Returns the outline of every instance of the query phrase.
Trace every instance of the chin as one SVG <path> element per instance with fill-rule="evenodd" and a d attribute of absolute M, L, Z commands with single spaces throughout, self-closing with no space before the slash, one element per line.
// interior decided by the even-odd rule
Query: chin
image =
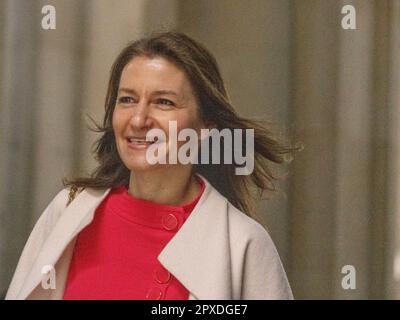
<path fill-rule="evenodd" d="M 148 163 L 146 160 L 147 159 L 141 159 L 135 158 L 137 159 L 123 159 L 123 162 L 127 168 L 131 171 L 148 171 L 153 170 L 159 167 L 161 165 L 157 164 L 153 165 Z"/>
<path fill-rule="evenodd" d="M 147 163 L 141 162 L 141 163 L 134 161 L 136 162 L 132 162 L 125 162 L 125 166 L 131 171 L 135 171 L 133 172 L 140 171 L 147 171 L 155 169 L 158 166 L 154 165 L 151 165 Z"/>

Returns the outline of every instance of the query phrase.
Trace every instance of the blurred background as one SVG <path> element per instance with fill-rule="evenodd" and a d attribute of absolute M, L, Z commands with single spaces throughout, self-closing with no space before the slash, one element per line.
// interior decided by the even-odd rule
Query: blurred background
<path fill-rule="evenodd" d="M 289 174 L 280 185 L 280 192 L 258 203 L 258 212 L 276 244 L 296 299 L 400 299 L 400 0 L 292 0 L 67 0 L 0 0 L 0 297 L 4 297 L 23 247 L 32 228 L 42 211 L 62 187 L 61 179 L 65 176 L 88 173 L 95 164 L 90 152 L 97 135 L 87 129 L 87 114 L 101 122 L 110 67 L 120 50 L 129 42 L 154 31 L 173 29 L 184 32 L 206 45 L 218 60 L 232 100 L 242 115 L 270 120 L 282 131 L 289 130 L 305 147 L 288 168 Z M 53 5 L 56 10 L 56 29 L 44 30 L 41 23 L 44 16 L 41 11 L 44 5 Z M 350 4 L 355 8 L 356 29 L 342 29 L 342 7 Z M 354 266 L 356 273 L 356 289 L 346 290 L 342 286 L 344 265 Z"/>

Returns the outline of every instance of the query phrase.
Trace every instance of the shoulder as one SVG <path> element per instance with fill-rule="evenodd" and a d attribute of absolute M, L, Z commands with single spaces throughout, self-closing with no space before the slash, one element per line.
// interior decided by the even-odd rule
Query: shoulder
<path fill-rule="evenodd" d="M 40 217 L 37 223 L 40 224 L 41 221 L 43 223 L 45 227 L 50 227 L 54 224 L 61 214 L 62 212 L 66 207 L 68 203 L 69 196 L 70 190 L 69 188 L 63 188 L 63 189 L 59 191 L 56 195 L 50 202 Z"/>
<path fill-rule="evenodd" d="M 76 210 L 88 205 L 96 204 L 100 203 L 104 196 L 108 194 L 108 189 L 79 188 L 71 187 L 66 187 L 59 191 L 58 193 L 52 200 L 42 214 L 41 218 L 48 220 L 49 224 L 54 224 L 63 214 L 69 206 L 74 206 Z M 82 198 L 79 201 L 78 198 Z"/>
<path fill-rule="evenodd" d="M 271 238 L 266 228 L 257 221 L 240 210 L 228 202 L 228 214 L 230 230 L 233 234 L 236 234 L 236 240 L 248 242 L 256 242 L 262 245 L 271 250 L 275 250 L 275 247 Z"/>
<path fill-rule="evenodd" d="M 241 299 L 293 299 L 293 297 L 289 283 L 277 250 L 268 232 L 261 224 L 238 209 L 228 202 L 228 213 L 232 259 L 241 265 L 242 292 Z"/>
<path fill-rule="evenodd" d="M 91 198 L 96 199 L 97 193 L 89 189 L 84 192 L 80 192 L 83 190 L 74 190 L 70 188 L 63 188 L 55 195 L 41 214 L 36 222 L 34 227 L 30 234 L 27 242 L 28 246 L 40 247 L 43 242 L 45 241 L 56 225 L 64 213 L 65 214 L 67 212 L 66 209 L 74 198 L 76 199 L 81 195 L 85 194 L 87 198 L 84 202 L 88 202 L 86 200 Z M 71 193 L 74 191 L 74 194 Z M 101 194 L 105 192 L 99 193 Z"/>
<path fill-rule="evenodd" d="M 217 190 L 212 186 L 208 202 L 212 203 L 213 210 L 226 212 L 226 219 L 230 236 L 230 241 L 236 245 L 236 247 L 242 247 L 247 245 L 252 242 L 255 242 L 260 244 L 271 250 L 275 250 L 275 247 L 269 234 L 263 225 L 237 208 L 224 196 Z"/>
<path fill-rule="evenodd" d="M 80 189 L 65 187 L 58 192 L 49 203 L 45 209 L 40 216 L 38 220 L 35 225 L 34 232 L 36 228 L 45 235 L 49 233 L 57 222 L 67 207 L 71 202 L 74 199 L 80 194 L 82 190 Z"/>
<path fill-rule="evenodd" d="M 53 207 L 61 208 L 65 208 L 67 205 L 69 197 L 70 192 L 71 192 L 70 188 L 63 188 L 56 194 L 50 202 L 48 206 L 48 207 L 52 206 Z"/>

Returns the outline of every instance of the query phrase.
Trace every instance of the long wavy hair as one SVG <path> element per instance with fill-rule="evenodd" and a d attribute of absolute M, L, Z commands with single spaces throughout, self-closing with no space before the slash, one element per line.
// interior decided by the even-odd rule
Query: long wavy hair
<path fill-rule="evenodd" d="M 273 163 L 282 164 L 293 158 L 293 153 L 302 147 L 278 140 L 267 128 L 264 122 L 253 120 L 240 116 L 235 110 L 229 98 L 215 58 L 203 45 L 183 33 L 170 31 L 151 35 L 133 42 L 124 48 L 112 66 L 105 103 L 105 114 L 102 125 L 96 124 L 92 130 L 102 134 L 94 146 L 94 154 L 99 166 L 88 176 L 72 179 L 63 178 L 64 185 L 77 189 L 90 188 L 100 189 L 117 187 L 122 185 L 129 186 L 130 171 L 123 163 L 118 153 L 112 123 L 112 118 L 116 102 L 121 73 L 126 65 L 135 57 L 140 56 L 165 58 L 184 70 L 192 85 L 200 109 L 199 113 L 205 123 L 212 123 L 219 131 L 226 128 L 232 130 L 233 137 L 233 129 L 254 129 L 254 171 L 249 175 L 235 175 L 236 164 L 203 164 L 193 165 L 194 171 L 202 175 L 223 195 L 235 206 L 248 215 L 256 218 L 254 207 L 254 189 L 258 191 L 258 196 L 262 196 L 265 190 L 276 190 L 274 180 L 278 180 L 270 168 Z"/>

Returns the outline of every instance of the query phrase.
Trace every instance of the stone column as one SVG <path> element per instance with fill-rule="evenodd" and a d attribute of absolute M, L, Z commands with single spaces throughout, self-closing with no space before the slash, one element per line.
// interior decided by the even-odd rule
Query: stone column
<path fill-rule="evenodd" d="M 397 5 L 390 1 L 326 1 L 296 1 L 293 5 L 293 55 L 292 112 L 300 139 L 306 147 L 295 161 L 294 178 L 291 187 L 291 212 L 290 225 L 291 239 L 290 262 L 293 288 L 296 298 L 353 299 L 384 298 L 388 296 L 385 287 L 391 277 L 386 262 L 392 263 L 392 255 L 397 249 L 397 234 L 394 229 L 388 234 L 387 222 L 393 228 L 398 225 L 396 197 L 393 192 L 398 192 L 397 174 L 398 168 L 398 157 L 395 152 L 398 138 L 397 106 L 398 70 L 398 41 L 395 37 L 399 18 Z M 341 8 L 345 5 L 353 5 L 356 10 L 357 30 L 344 30 L 341 26 Z M 356 289 L 346 290 L 342 286 L 342 268 L 345 264 L 355 267 Z M 391 235 L 391 248 L 386 244 L 387 235 Z M 392 211 L 388 211 L 388 202 L 391 198 Z"/>
<path fill-rule="evenodd" d="M 296 158 L 292 168 L 294 172 L 291 186 L 290 207 L 290 272 L 292 279 L 292 285 L 295 297 L 311 299 L 316 298 L 328 299 L 332 297 L 332 275 L 334 263 L 334 249 L 335 193 L 334 189 L 336 177 L 336 127 L 337 115 L 336 111 L 338 36 L 340 25 L 337 3 L 332 1 L 294 1 L 292 5 L 291 31 L 292 35 L 291 58 L 292 68 L 291 117 L 296 126 L 297 137 L 306 147 Z"/>
<path fill-rule="evenodd" d="M 388 148 L 390 151 L 388 155 L 388 179 L 387 183 L 388 193 L 388 201 L 387 210 L 388 218 L 386 222 L 387 233 L 385 239 L 385 248 L 387 248 L 385 282 L 386 294 L 388 298 L 395 299 L 400 299 L 400 89 L 400 19 L 400 2 L 393 0 L 388 3 L 388 43 L 389 50 L 386 56 L 388 60 L 387 87 L 388 93 L 387 97 L 388 113 L 387 117 L 388 121 Z"/>
<path fill-rule="evenodd" d="M 334 256 L 335 261 L 331 276 L 334 281 L 334 292 L 332 298 L 345 299 L 369 299 L 369 286 L 372 281 L 371 274 L 372 264 L 380 261 L 372 261 L 371 233 L 374 227 L 370 223 L 372 216 L 377 213 L 372 212 L 373 200 L 373 186 L 370 181 L 374 174 L 372 161 L 375 156 L 371 138 L 374 134 L 374 120 L 371 116 L 375 113 L 374 98 L 374 61 L 375 57 L 374 46 L 375 8 L 373 2 L 357 1 L 340 1 L 338 10 L 345 5 L 353 5 L 356 10 L 357 29 L 353 30 L 349 29 L 344 30 L 338 25 L 339 37 L 337 44 L 338 50 L 337 104 L 335 110 L 336 115 L 335 170 L 335 184 L 332 185 L 331 192 L 332 197 L 336 202 L 334 206 L 334 223 L 331 227 L 335 234 L 334 241 Z M 351 264 L 355 269 L 355 289 L 343 289 L 342 280 L 345 275 L 341 273 L 342 267 Z"/>

